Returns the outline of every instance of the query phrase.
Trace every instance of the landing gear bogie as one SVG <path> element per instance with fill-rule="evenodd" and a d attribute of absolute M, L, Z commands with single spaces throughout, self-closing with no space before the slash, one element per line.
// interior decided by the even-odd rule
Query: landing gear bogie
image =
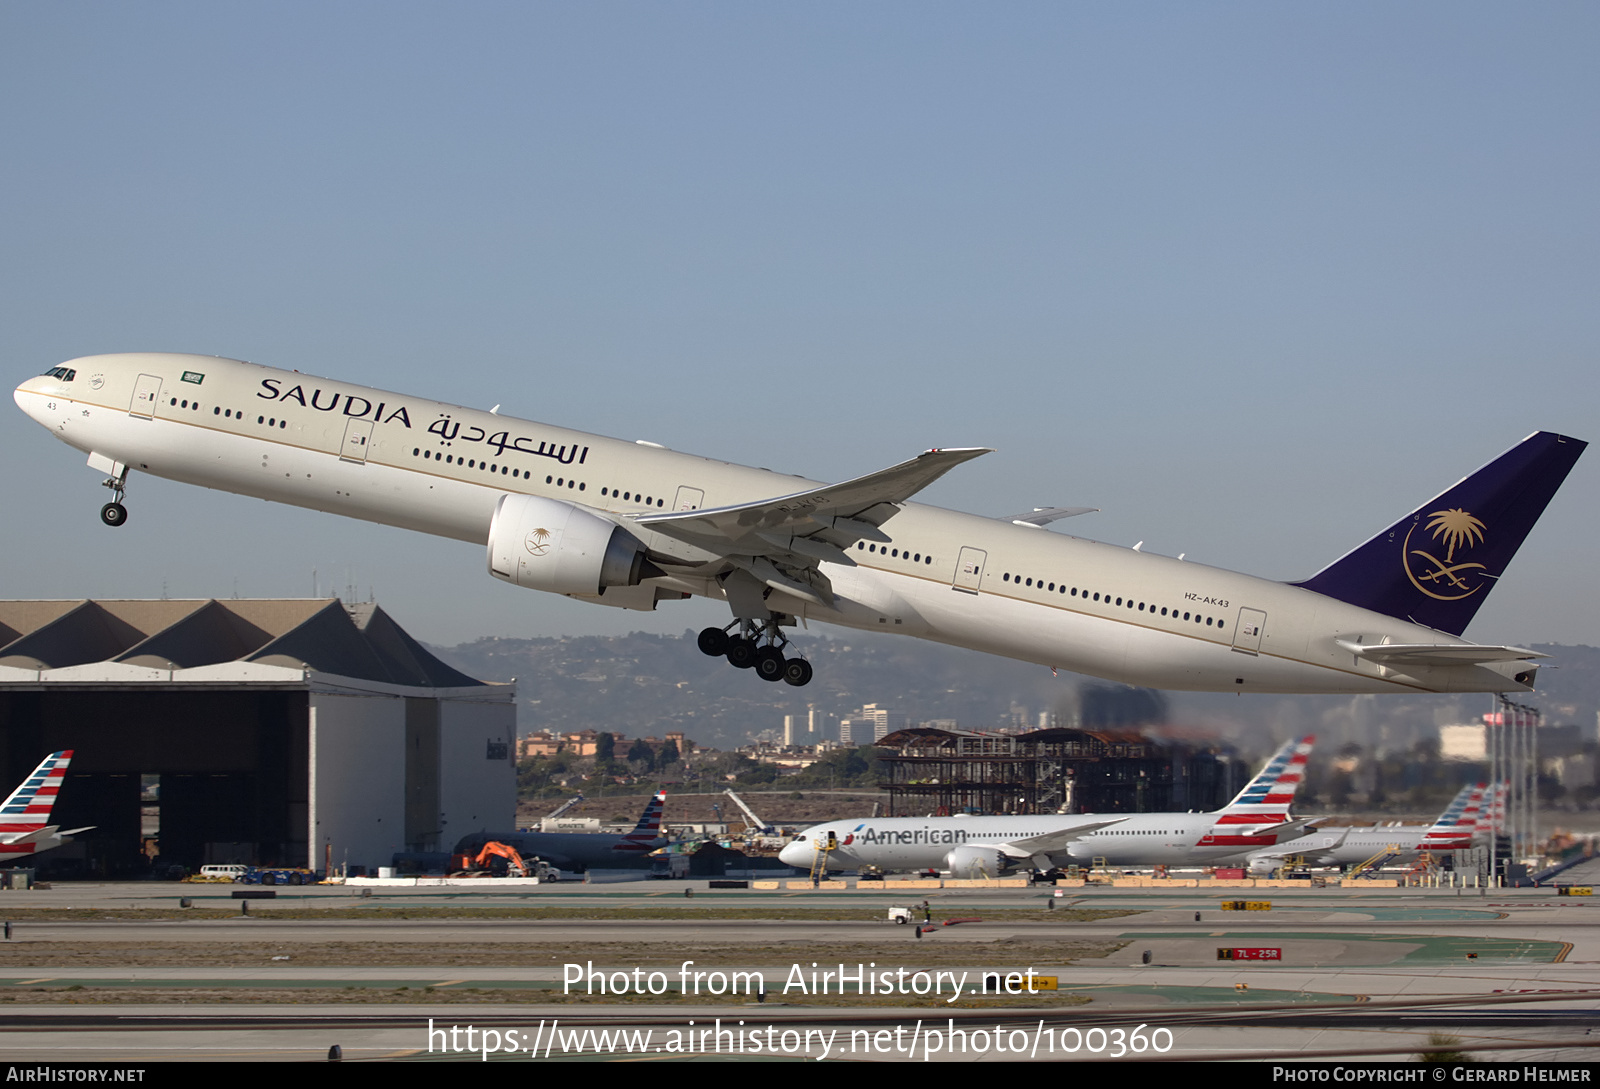
<path fill-rule="evenodd" d="M 736 668 L 751 669 L 764 681 L 775 683 L 781 681 L 797 688 L 809 683 L 813 675 L 812 667 L 804 659 L 784 657 L 787 641 L 779 628 L 777 617 L 762 624 L 746 620 L 735 621 L 729 628 L 737 627 L 737 631 L 711 627 L 702 630 L 697 637 L 698 650 L 710 657 L 723 656 Z"/>

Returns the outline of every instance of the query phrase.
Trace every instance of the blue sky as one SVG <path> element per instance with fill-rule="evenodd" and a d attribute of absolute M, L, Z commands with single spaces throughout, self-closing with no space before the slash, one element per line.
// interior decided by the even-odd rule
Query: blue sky
<path fill-rule="evenodd" d="M 0 354 L 15 381 L 82 353 L 155 349 L 224 354 L 831 480 L 861 474 L 933 446 L 996 446 L 928 491 L 928 501 L 999 516 L 1037 505 L 1096 505 L 1072 532 L 1279 579 L 1304 577 L 1535 429 L 1598 438 L 1600 9 L 1591 4 L 497 4 L 66 4 L 0 5 Z M 726 612 L 705 602 L 626 615 L 516 590 L 487 576 L 482 549 L 136 477 L 123 530 L 101 527 L 99 476 L 14 409 L 0 425 L 2 596 L 281 596 L 354 581 L 424 639 L 696 628 Z M 1594 571 L 1600 453 L 1580 464 L 1467 635 L 1486 642 L 1600 642 Z"/>

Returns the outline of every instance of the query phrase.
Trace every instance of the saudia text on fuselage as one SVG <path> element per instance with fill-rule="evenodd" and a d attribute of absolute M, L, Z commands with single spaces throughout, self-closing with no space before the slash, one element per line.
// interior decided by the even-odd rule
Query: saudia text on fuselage
<path fill-rule="evenodd" d="M 457 442 L 482 444 L 493 448 L 498 456 L 504 457 L 507 451 L 552 459 L 564 465 L 585 463 L 590 447 L 535 440 L 532 436 L 512 436 L 508 430 L 491 434 L 481 427 L 456 421 L 450 413 L 440 413 L 426 430 L 437 437 L 441 446 L 449 448 Z M 264 378 L 256 397 L 283 403 L 291 402 L 323 412 L 334 412 L 343 404 L 342 415 L 358 419 L 371 418 L 374 422 L 384 424 L 399 423 L 409 430 L 414 426 L 406 405 L 390 408 L 386 401 L 375 403 L 362 395 L 335 391 L 326 393 L 327 404 L 322 404 L 326 392 L 316 386 L 308 393 L 300 383 L 284 390 L 282 379 Z"/>

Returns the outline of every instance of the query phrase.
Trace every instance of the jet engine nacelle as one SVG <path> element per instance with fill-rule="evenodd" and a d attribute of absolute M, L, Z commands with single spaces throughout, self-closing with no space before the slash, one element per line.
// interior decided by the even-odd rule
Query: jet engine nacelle
<path fill-rule="evenodd" d="M 535 496 L 506 494 L 499 499 L 491 525 L 488 541 L 488 565 L 491 575 L 524 587 L 562 594 L 597 594 L 612 586 L 637 586 L 643 578 L 660 573 L 646 558 L 644 546 L 621 527 L 577 505 Z"/>
<path fill-rule="evenodd" d="M 955 878 L 995 878 L 1009 866 L 1011 860 L 1001 852 L 992 848 L 969 846 L 959 846 L 948 852 L 944 858 L 945 867 Z"/>

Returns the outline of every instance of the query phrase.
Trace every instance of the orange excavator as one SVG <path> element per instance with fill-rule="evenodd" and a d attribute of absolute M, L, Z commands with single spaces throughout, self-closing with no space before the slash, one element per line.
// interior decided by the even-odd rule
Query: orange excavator
<path fill-rule="evenodd" d="M 497 841 L 488 841 L 475 856 L 457 856 L 466 873 L 482 873 L 492 869 L 492 859 L 499 858 L 505 860 L 508 877 L 532 877 L 542 879 L 553 879 L 557 874 L 539 858 L 528 861 L 511 845 Z"/>

